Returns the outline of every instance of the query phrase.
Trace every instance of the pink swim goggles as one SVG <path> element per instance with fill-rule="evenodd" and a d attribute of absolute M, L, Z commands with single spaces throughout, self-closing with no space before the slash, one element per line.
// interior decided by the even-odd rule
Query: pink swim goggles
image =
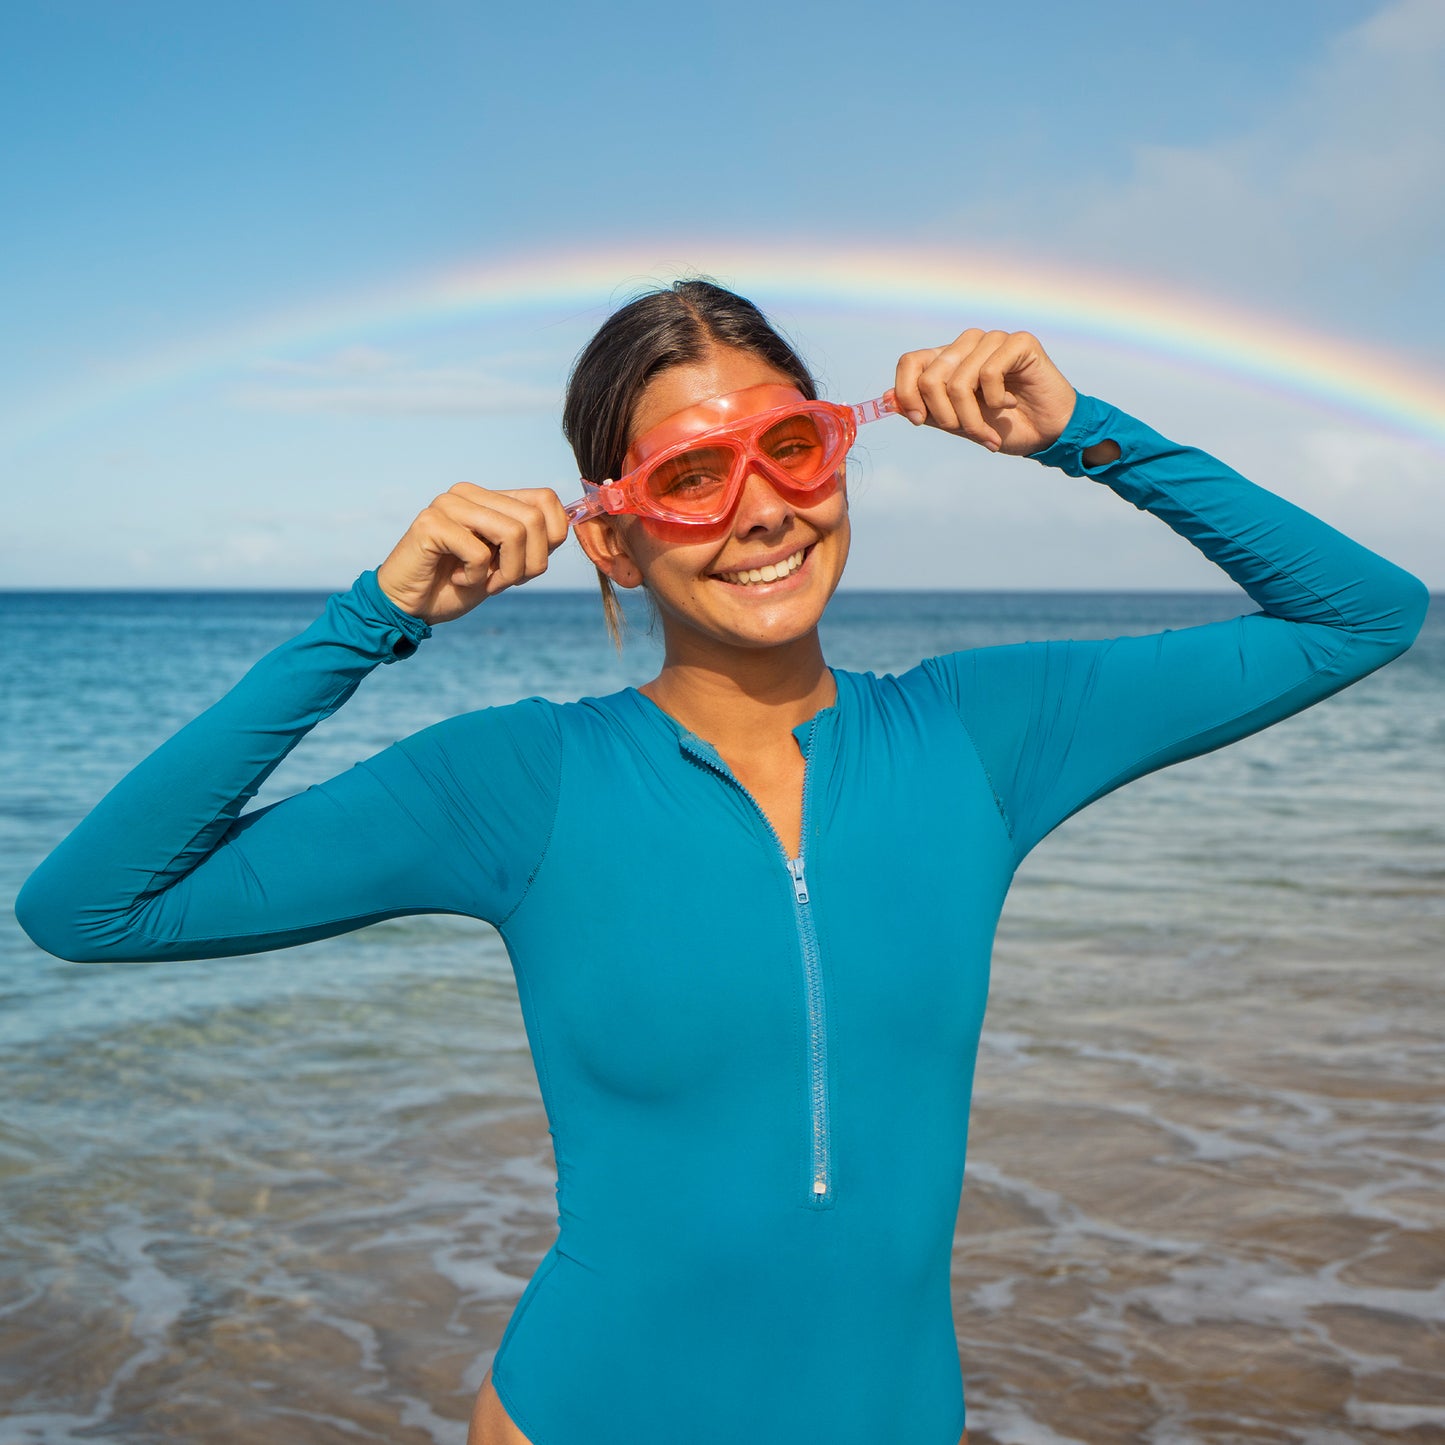
<path fill-rule="evenodd" d="M 599 484 L 583 479 L 584 496 L 563 508 L 573 524 L 602 513 L 630 513 L 667 522 L 700 525 L 716 524 L 731 515 L 748 474 L 756 472 L 784 492 L 804 495 L 821 489 L 833 479 L 856 437 L 858 426 L 898 412 L 891 388 L 883 397 L 851 406 L 807 399 L 791 385 L 764 384 L 714 398 L 674 414 L 636 440 L 624 459 L 624 473 L 618 480 Z"/>

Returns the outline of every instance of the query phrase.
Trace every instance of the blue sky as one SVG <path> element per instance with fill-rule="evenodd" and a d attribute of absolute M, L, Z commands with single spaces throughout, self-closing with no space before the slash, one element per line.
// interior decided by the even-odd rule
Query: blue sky
<path fill-rule="evenodd" d="M 575 473 L 555 422 L 566 367 L 615 296 L 515 311 L 301 333 L 264 322 L 471 263 L 619 247 L 639 259 L 616 288 L 679 266 L 717 273 L 708 238 L 1006 255 L 1018 266 L 1095 271 L 1336 336 L 1439 380 L 1445 367 L 1445 8 L 1435 0 L 1234 0 L 915 6 L 901 13 L 855 3 L 500 7 L 453 3 L 55 3 L 0 9 L 0 319 L 0 586 L 342 586 L 381 558 L 428 499 L 454 482 L 570 487 Z M 1046 318 L 903 312 L 861 302 L 829 309 L 767 301 L 838 394 L 884 386 L 898 354 L 978 323 L 1036 329 L 1075 384 L 1216 455 L 1445 587 L 1445 438 L 1406 427 L 1072 333 L 1051 344 Z M 854 586 L 1212 586 L 1223 580 L 1183 542 L 1101 490 L 940 437 L 877 427 L 858 470 Z M 130 395 L 111 382 L 177 346 L 209 362 Z M 544 583 L 588 586 L 589 573 L 567 547 Z"/>

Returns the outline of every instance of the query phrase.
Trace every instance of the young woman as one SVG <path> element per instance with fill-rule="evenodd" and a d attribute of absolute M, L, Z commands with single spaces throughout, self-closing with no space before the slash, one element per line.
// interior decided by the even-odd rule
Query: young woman
<path fill-rule="evenodd" d="M 438 624 L 540 574 L 570 526 L 556 494 L 457 485 L 425 507 L 387 558 L 124 779 L 32 876 L 16 905 L 39 946 L 71 960 L 197 958 L 286 947 L 411 912 L 459 912 L 495 923 L 509 948 L 557 1158 L 559 1233 L 512 1315 L 472 1421 L 473 1445 L 792 1445 L 956 1445 L 965 1423 L 948 1273 L 992 937 L 1014 870 L 1040 839 L 1089 802 L 1150 771 L 1222 746 L 1314 704 L 1400 655 L 1419 631 L 1428 597 L 1419 580 L 1215 460 L 1072 388 L 1029 333 L 966 331 L 950 345 L 907 353 L 895 367 L 896 405 L 914 422 L 1102 484 L 1179 532 L 1244 588 L 1259 610 L 1223 622 L 1150 636 L 990 647 L 931 658 L 899 677 L 830 670 L 817 625 L 846 565 L 850 536 L 844 468 L 849 409 L 818 404 L 806 367 L 749 303 L 706 282 L 687 282 L 642 297 L 612 316 L 576 363 L 563 421 L 598 512 L 575 528 L 605 587 L 647 588 L 666 642 L 662 671 L 643 687 L 561 705 L 534 699 L 453 718 L 408 737 L 323 785 L 244 815 L 241 810 L 281 759 L 377 666 L 407 658 Z M 919 549 L 941 529 L 917 516 Z"/>

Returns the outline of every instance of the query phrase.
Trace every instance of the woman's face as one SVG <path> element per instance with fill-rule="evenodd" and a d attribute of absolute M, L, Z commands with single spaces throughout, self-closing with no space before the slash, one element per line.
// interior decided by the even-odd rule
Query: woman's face
<path fill-rule="evenodd" d="M 805 506 L 777 491 L 767 479 L 753 472 L 747 476 L 733 517 L 711 527 L 680 525 L 629 515 L 599 519 L 589 540 L 602 544 L 607 563 L 587 549 L 620 586 L 646 585 L 662 620 L 670 654 L 691 642 L 758 648 L 781 645 L 808 635 L 816 626 L 842 574 L 851 540 L 842 467 L 836 484 L 809 495 Z M 677 412 L 713 398 L 765 383 L 795 386 L 794 380 L 751 352 L 718 346 L 696 363 L 669 368 L 651 379 L 634 410 L 628 444 Z M 743 574 L 788 560 L 802 552 L 802 565 L 785 577 L 769 582 L 748 582 Z"/>

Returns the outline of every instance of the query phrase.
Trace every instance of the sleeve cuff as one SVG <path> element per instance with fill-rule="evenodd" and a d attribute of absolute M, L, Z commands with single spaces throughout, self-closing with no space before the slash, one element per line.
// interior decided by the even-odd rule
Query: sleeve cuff
<path fill-rule="evenodd" d="M 1124 449 L 1125 441 L 1119 413 L 1106 403 L 1083 393 L 1076 393 L 1075 405 L 1068 424 L 1055 442 L 1046 448 L 1027 455 L 1042 464 L 1060 469 L 1070 476 L 1089 476 L 1097 479 L 1110 467 L 1118 465 L 1122 458 L 1091 470 L 1083 466 L 1082 455 L 1084 450 L 1111 437 Z"/>
<path fill-rule="evenodd" d="M 385 646 L 380 660 L 386 664 L 413 655 L 421 641 L 431 636 L 432 628 L 425 620 L 408 613 L 396 605 L 379 586 L 376 569 L 368 569 L 357 578 L 351 589 L 359 614 L 368 622 L 386 629 Z"/>

